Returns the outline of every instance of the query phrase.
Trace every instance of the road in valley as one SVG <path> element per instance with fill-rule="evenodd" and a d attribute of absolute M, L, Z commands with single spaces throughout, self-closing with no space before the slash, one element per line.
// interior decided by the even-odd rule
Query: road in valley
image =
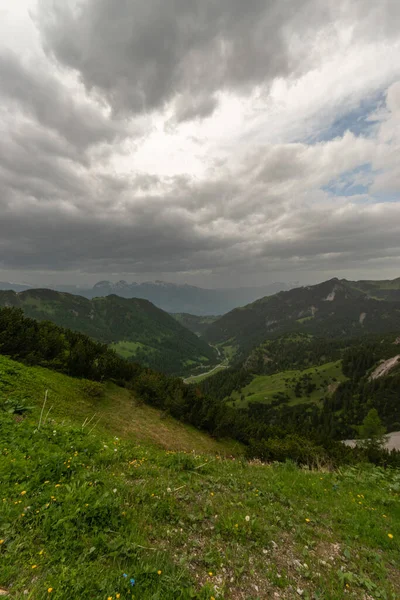
<path fill-rule="evenodd" d="M 400 431 L 396 432 L 393 432 L 386 435 L 387 441 L 385 445 L 385 447 L 389 450 L 395 449 L 396 450 L 400 450 Z M 346 440 L 343 442 L 347 445 L 354 447 L 357 441 L 358 440 Z"/>

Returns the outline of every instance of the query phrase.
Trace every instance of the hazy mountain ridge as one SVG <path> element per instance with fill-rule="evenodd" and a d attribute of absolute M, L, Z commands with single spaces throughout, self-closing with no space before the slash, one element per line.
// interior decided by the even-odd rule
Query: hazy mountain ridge
<path fill-rule="evenodd" d="M 112 295 L 105 298 L 95 298 L 90 300 L 81 296 L 51 290 L 40 289 L 21 292 L 0 291 L 0 306 L 14 306 L 22 308 L 27 316 L 40 320 L 49 320 L 61 326 L 76 330 L 104 343 L 113 344 L 118 353 L 127 358 L 132 358 L 143 364 L 155 367 L 162 371 L 174 374 L 186 373 L 201 365 L 207 366 L 213 364 L 216 353 L 206 342 L 184 327 L 169 315 L 147 300 L 141 299 L 127 299 Z"/>
<path fill-rule="evenodd" d="M 0 289 L 7 290 L 22 291 L 26 289 L 41 288 L 45 287 L 59 291 L 82 296 L 89 299 L 100 296 L 106 296 L 114 294 L 124 298 L 140 298 L 148 300 L 160 308 L 170 313 L 186 313 L 204 316 L 221 315 L 235 308 L 252 302 L 267 295 L 274 294 L 279 291 L 289 289 L 294 286 L 289 283 L 273 283 L 258 287 L 250 287 L 210 289 L 198 287 L 186 284 L 177 284 L 160 281 L 139 283 L 134 282 L 130 283 L 123 280 L 114 283 L 107 280 L 97 282 L 93 287 L 68 285 L 33 286 L 8 283 L 0 284 Z"/>
<path fill-rule="evenodd" d="M 335 278 L 320 284 L 297 288 L 263 298 L 242 308 L 236 309 L 218 319 L 206 329 L 204 337 L 209 343 L 215 344 L 228 342 L 237 345 L 243 351 L 249 350 L 266 339 L 290 332 L 307 333 L 324 337 L 356 336 L 365 333 L 391 332 L 400 328 L 400 278 L 390 282 L 352 282 Z M 380 299 L 375 298 L 378 292 Z"/>

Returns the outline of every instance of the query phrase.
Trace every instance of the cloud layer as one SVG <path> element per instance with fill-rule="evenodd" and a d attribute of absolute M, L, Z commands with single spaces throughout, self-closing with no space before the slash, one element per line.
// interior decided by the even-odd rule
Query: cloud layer
<path fill-rule="evenodd" d="M 19 9 L 5 8 L 4 29 L 23 23 L 20 33 L 0 35 L 0 270 L 35 277 L 35 272 L 81 273 L 81 277 L 127 274 L 143 279 L 164 274 L 166 279 L 215 284 L 262 283 L 275 276 L 310 280 L 335 273 L 365 276 L 395 276 L 400 254 L 400 35 L 395 25 L 400 16 L 399 2 L 296 0 L 213 0 L 151 0 L 147 2 L 116 0 L 24 0 Z M 337 136 L 334 124 L 341 120 L 349 126 Z"/>

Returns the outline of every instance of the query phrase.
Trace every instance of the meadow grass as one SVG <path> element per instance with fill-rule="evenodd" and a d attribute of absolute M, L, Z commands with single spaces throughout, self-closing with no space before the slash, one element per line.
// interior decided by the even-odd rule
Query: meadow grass
<path fill-rule="evenodd" d="M 271 375 L 263 375 L 255 376 L 251 382 L 245 387 L 239 391 L 234 391 L 231 395 L 231 400 L 235 401 L 235 406 L 245 407 L 249 402 L 259 402 L 268 404 L 274 400 L 273 395 L 280 393 L 288 394 L 290 405 L 306 402 L 313 402 L 317 403 L 323 398 L 331 393 L 336 385 L 346 379 L 342 372 L 341 361 L 336 361 L 313 367 L 303 370 L 292 370 L 284 371 Z M 296 397 L 294 390 L 294 382 L 306 374 L 311 375 L 311 382 L 315 384 L 316 388 L 309 396 L 303 394 L 301 397 Z M 244 396 L 243 400 L 240 398 Z"/>
<path fill-rule="evenodd" d="M 301 470 L 290 463 L 269 466 L 188 453 L 165 451 L 143 444 L 138 445 L 120 438 L 48 421 L 38 430 L 39 410 L 24 419 L 4 413 L 1 418 L 0 476 L 2 493 L 1 504 L 0 585 L 16 599 L 72 598 L 121 599 L 251 599 L 304 597 L 337 600 L 344 598 L 383 598 L 394 600 L 400 595 L 399 559 L 400 555 L 400 473 L 374 468 L 347 469 L 334 473 Z"/>
<path fill-rule="evenodd" d="M 19 400 L 25 400 L 28 405 L 41 406 L 46 390 L 48 390 L 48 408 L 51 408 L 51 415 L 59 420 L 82 424 L 85 420 L 92 419 L 92 425 L 97 424 L 97 430 L 114 435 L 121 435 L 133 440 L 153 443 L 166 449 L 225 455 L 239 455 L 243 453 L 243 446 L 234 440 L 216 440 L 194 428 L 163 414 L 158 410 L 139 402 L 132 392 L 109 382 L 102 385 L 100 397 L 87 394 L 87 381 L 74 378 L 40 367 L 29 367 L 0 355 L 0 398 Z"/>
<path fill-rule="evenodd" d="M 143 350 L 149 353 L 153 353 L 157 351 L 156 349 L 148 345 L 146 345 L 140 342 L 135 342 L 124 340 L 110 344 L 110 347 L 115 350 L 117 354 L 127 359 L 132 358 L 136 356 L 138 350 Z"/>
<path fill-rule="evenodd" d="M 344 468 L 336 472 L 303 470 L 290 463 L 265 465 L 216 455 L 211 439 L 209 453 L 167 450 L 155 445 L 153 436 L 133 437 L 133 428 L 122 428 L 123 419 L 108 423 L 121 409 L 119 387 L 106 385 L 107 404 L 96 406 L 103 423 L 84 425 L 85 406 L 98 400 L 85 398 L 85 382 L 2 359 L 0 373 L 3 389 L 0 407 L 0 585 L 15 600 L 73 599 L 88 598 L 99 600 L 178 600 L 264 600 L 271 597 L 292 600 L 298 596 L 309 600 L 374 599 L 395 600 L 400 597 L 400 471 L 365 466 Z M 48 401 L 39 427 L 42 403 L 34 403 L 34 394 L 43 390 L 43 383 L 49 384 Z M 47 416 L 53 394 L 63 399 Z M 184 426 L 173 431 L 175 436 L 183 435 Z M 24 401 L 23 392 L 36 388 Z M 14 381 L 19 393 L 10 393 Z M 23 405 L 33 407 L 24 413 Z"/>

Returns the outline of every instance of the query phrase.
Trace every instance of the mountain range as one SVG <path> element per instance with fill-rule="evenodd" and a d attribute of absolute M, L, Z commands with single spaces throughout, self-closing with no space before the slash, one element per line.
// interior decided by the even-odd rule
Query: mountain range
<path fill-rule="evenodd" d="M 22 308 L 26 316 L 41 320 L 49 320 L 60 326 L 84 333 L 94 339 L 112 345 L 121 356 L 170 374 L 181 375 L 192 372 L 201 367 L 211 367 L 216 361 L 216 351 L 205 342 L 178 322 L 168 314 L 147 300 L 139 299 L 127 299 L 114 295 L 90 300 L 84 297 L 56 291 L 37 289 L 17 293 L 12 291 L 0 291 L 0 306 L 13 306 Z"/>
<path fill-rule="evenodd" d="M 260 299 L 241 308 L 236 309 L 217 319 L 207 327 L 203 334 L 204 339 L 211 344 L 222 344 L 235 347 L 241 355 L 269 338 L 275 338 L 286 333 L 303 333 L 325 337 L 339 337 L 358 336 L 367 333 L 382 333 L 400 330 L 400 278 L 390 281 L 362 281 L 354 282 L 335 278 L 320 284 L 297 288 Z"/>
<path fill-rule="evenodd" d="M 124 298 L 140 298 L 148 300 L 160 308 L 171 313 L 188 313 L 196 315 L 221 315 L 235 308 L 249 303 L 255 300 L 281 291 L 290 289 L 294 285 L 287 283 L 273 283 L 258 287 L 249 287 L 210 289 L 187 285 L 181 285 L 161 281 L 138 283 L 129 283 L 123 280 L 114 283 L 110 281 L 105 280 L 97 282 L 93 287 L 85 286 L 80 287 L 71 285 L 54 285 L 50 286 L 53 290 L 79 295 L 90 299 L 101 296 L 106 296 L 114 294 Z M 26 284 L 4 282 L 0 282 L 0 290 L 13 290 L 18 292 L 43 286 L 30 286 Z"/>

